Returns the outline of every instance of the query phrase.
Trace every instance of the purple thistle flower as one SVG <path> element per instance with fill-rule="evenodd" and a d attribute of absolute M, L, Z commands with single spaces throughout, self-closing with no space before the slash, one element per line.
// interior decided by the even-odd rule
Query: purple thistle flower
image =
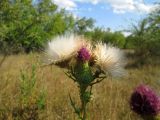
<path fill-rule="evenodd" d="M 137 87 L 131 96 L 130 103 L 131 109 L 135 112 L 141 115 L 142 116 L 157 115 L 160 111 L 160 97 L 156 95 L 156 93 L 149 87 L 145 85 L 141 85 Z"/>
<path fill-rule="evenodd" d="M 77 56 L 79 60 L 83 61 L 87 61 L 90 60 L 91 56 L 88 50 L 86 49 L 88 48 L 82 47 L 78 52 L 78 56 Z"/>

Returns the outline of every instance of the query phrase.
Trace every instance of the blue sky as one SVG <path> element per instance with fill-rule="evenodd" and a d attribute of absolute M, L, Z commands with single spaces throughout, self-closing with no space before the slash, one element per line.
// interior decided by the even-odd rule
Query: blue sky
<path fill-rule="evenodd" d="M 106 28 L 109 27 L 114 31 L 118 30 L 122 30 L 130 27 L 131 23 L 134 23 L 138 21 L 149 13 L 153 10 L 154 10 L 156 6 L 154 3 L 160 1 L 158 0 L 53 0 L 53 2 L 57 4 L 60 8 L 64 8 L 70 12 L 73 13 L 74 16 L 79 17 L 84 17 L 91 18 L 95 19 L 96 23 L 96 26 L 102 27 Z"/>

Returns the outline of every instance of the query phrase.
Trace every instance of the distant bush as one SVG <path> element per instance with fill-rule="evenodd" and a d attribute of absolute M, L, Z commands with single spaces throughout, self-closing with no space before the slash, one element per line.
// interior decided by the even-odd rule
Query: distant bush
<path fill-rule="evenodd" d="M 114 32 L 111 32 L 109 28 L 106 30 L 105 30 L 101 28 L 94 28 L 94 30 L 89 32 L 85 33 L 85 36 L 92 40 L 92 41 L 97 42 L 97 41 L 107 43 L 107 44 L 110 43 L 121 48 L 124 48 L 125 42 L 125 36 L 121 33 L 123 32 L 118 31 Z"/>
<path fill-rule="evenodd" d="M 154 55 L 160 55 L 160 7 L 157 7 L 157 9 L 151 13 L 145 18 L 140 21 L 137 25 L 133 24 L 131 30 L 130 30 L 132 34 L 126 38 L 127 43 L 127 47 L 129 47 L 135 49 L 137 55 L 143 56 Z"/>

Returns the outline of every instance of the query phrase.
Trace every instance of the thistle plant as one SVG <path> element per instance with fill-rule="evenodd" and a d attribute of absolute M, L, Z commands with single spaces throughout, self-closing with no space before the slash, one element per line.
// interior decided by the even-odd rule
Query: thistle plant
<path fill-rule="evenodd" d="M 131 96 L 130 103 L 131 108 L 134 112 L 138 114 L 145 120 L 160 120 L 160 115 L 159 117 L 160 111 L 160 96 L 157 95 L 149 86 L 145 85 L 141 85 L 139 86 L 138 86 L 132 94 Z"/>
<path fill-rule="evenodd" d="M 79 89 L 79 94 L 81 105 L 79 106 L 74 102 L 70 94 L 69 96 L 71 104 L 75 112 L 80 120 L 87 120 L 87 106 L 91 99 L 92 94 L 92 89 L 94 85 L 101 82 L 102 81 L 109 75 L 115 76 L 119 76 L 123 75 L 124 71 L 124 57 L 123 52 L 119 49 L 102 43 L 98 43 L 95 45 L 92 44 L 83 38 L 78 36 L 72 35 L 63 35 L 65 36 L 60 36 L 56 38 L 48 43 L 48 47 L 46 50 L 47 55 L 46 53 L 48 59 L 45 61 L 50 65 L 54 64 L 56 65 L 63 68 L 67 68 L 67 72 L 65 72 L 66 75 L 74 81 L 77 85 Z"/>

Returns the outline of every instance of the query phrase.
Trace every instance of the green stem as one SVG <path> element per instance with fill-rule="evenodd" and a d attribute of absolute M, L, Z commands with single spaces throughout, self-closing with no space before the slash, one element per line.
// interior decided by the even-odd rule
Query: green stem
<path fill-rule="evenodd" d="M 87 86 L 82 85 L 80 88 L 80 92 L 81 106 L 81 116 L 82 120 L 86 120 L 87 117 L 86 110 L 87 103 L 85 99 L 85 91 L 86 93 Z"/>
<path fill-rule="evenodd" d="M 85 101 L 82 101 L 82 108 L 81 106 L 82 112 L 81 110 L 82 114 L 82 120 L 86 120 L 86 105 Z"/>

